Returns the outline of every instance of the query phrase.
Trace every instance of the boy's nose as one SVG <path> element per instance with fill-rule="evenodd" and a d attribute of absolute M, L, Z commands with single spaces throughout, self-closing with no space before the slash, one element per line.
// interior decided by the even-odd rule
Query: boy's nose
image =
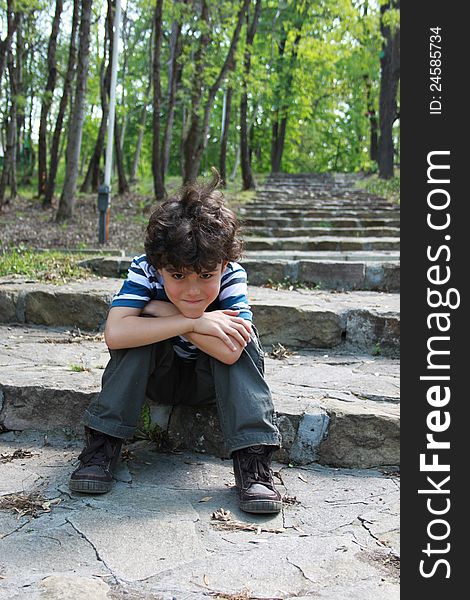
<path fill-rule="evenodd" d="M 188 288 L 187 292 L 190 297 L 196 297 L 198 296 L 200 292 L 199 285 L 196 283 L 191 283 Z"/>

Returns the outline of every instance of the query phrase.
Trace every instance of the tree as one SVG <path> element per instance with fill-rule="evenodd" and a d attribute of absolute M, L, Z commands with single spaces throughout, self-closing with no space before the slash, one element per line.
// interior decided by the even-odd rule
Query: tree
<path fill-rule="evenodd" d="M 229 80 L 224 95 L 224 107 L 222 115 L 222 124 L 219 161 L 219 171 L 223 186 L 225 186 L 227 177 L 226 176 L 226 167 L 227 151 L 231 113 L 233 90 L 233 83 Z"/>
<path fill-rule="evenodd" d="M 52 102 L 52 98 L 56 84 L 57 70 L 56 59 L 57 39 L 63 6 L 63 0 L 56 0 L 55 8 L 55 12 L 52 24 L 52 30 L 49 40 L 47 57 L 48 71 L 46 86 L 42 102 L 38 140 L 38 197 L 45 195 L 47 182 L 47 140 L 46 142 L 48 116 Z"/>
<path fill-rule="evenodd" d="M 66 168 L 64 185 L 57 212 L 56 219 L 59 222 L 73 217 L 76 191 L 83 125 L 87 82 L 90 35 L 90 25 L 92 0 L 82 0 L 79 36 L 80 40 L 79 44 L 75 96 L 69 126 L 66 156 Z"/>
<path fill-rule="evenodd" d="M 163 0 L 157 0 L 155 11 L 154 24 L 154 42 L 152 82 L 153 80 L 153 122 L 152 169 L 154 184 L 154 189 L 155 197 L 159 200 L 163 199 L 165 195 L 165 191 L 163 179 L 162 159 L 160 145 L 161 100 L 160 58 L 163 34 L 162 19 Z"/>
<path fill-rule="evenodd" d="M 240 142 L 241 162 L 243 185 L 243 190 L 253 189 L 256 187 L 252 173 L 251 166 L 251 157 L 250 146 L 248 136 L 248 124 L 247 120 L 248 114 L 248 102 L 247 83 L 251 69 L 251 59 L 252 47 L 256 31 L 261 10 L 261 0 L 257 0 L 252 22 L 249 22 L 249 11 L 247 14 L 247 24 L 246 43 L 244 57 L 244 65 L 242 94 L 240 104 Z"/>
<path fill-rule="evenodd" d="M 14 35 L 18 26 L 20 14 L 18 11 L 14 16 L 14 0 L 7 0 L 7 32 L 5 38 L 0 40 L 0 82 L 1 82 L 7 58 L 9 54 L 12 41 Z M 1 85 L 0 87 L 0 94 L 1 92 Z"/>
<path fill-rule="evenodd" d="M 191 90 L 191 111 L 188 129 L 183 139 L 183 183 L 193 182 L 197 177 L 203 153 L 206 148 L 210 117 L 216 95 L 220 86 L 233 62 L 244 19 L 250 0 L 243 0 L 237 15 L 235 28 L 233 32 L 229 48 L 224 62 L 217 77 L 209 89 L 204 108 L 201 116 L 201 108 L 203 92 L 203 84 L 204 58 L 210 42 L 210 33 L 209 12 L 206 0 L 202 0 L 201 17 L 201 25 L 202 29 L 199 40 L 199 45 L 195 54 L 194 67 Z"/>
<path fill-rule="evenodd" d="M 59 161 L 59 149 L 64 119 L 72 89 L 73 79 L 74 81 L 77 56 L 77 32 L 79 24 L 79 18 L 80 0 L 74 0 L 71 28 L 70 40 L 67 66 L 60 103 L 55 126 L 52 138 L 50 152 L 49 171 L 45 195 L 43 202 L 43 208 L 51 206 L 55 188 L 55 184 Z"/>
<path fill-rule="evenodd" d="M 380 133 L 378 151 L 379 176 L 384 180 L 393 177 L 394 172 L 393 161 L 394 163 L 393 124 L 397 117 L 397 95 L 400 72 L 400 26 L 395 22 L 400 6 L 400 0 L 390 0 L 381 6 L 381 15 L 380 28 L 384 39 L 381 56 L 381 77 L 379 111 L 379 121 Z"/>
<path fill-rule="evenodd" d="M 20 88 L 21 72 L 21 30 L 23 17 L 23 13 L 20 11 L 15 12 L 15 17 L 12 16 L 15 9 L 14 0 L 9 0 L 7 6 L 7 18 L 9 31 L 15 30 L 16 38 L 16 52 L 15 54 L 9 49 L 7 60 L 10 88 L 10 107 L 7 128 L 5 153 L 2 173 L 0 179 L 0 208 L 6 203 L 5 196 L 7 185 L 10 185 L 10 196 L 12 200 L 17 196 L 16 170 L 17 150 L 18 118 L 19 113 L 18 108 L 18 101 Z M 16 26 L 13 26 L 13 20 L 16 20 Z"/>
<path fill-rule="evenodd" d="M 112 55 L 113 37 L 113 4 L 112 0 L 107 0 L 107 13 L 105 25 L 104 51 L 100 69 L 100 82 L 101 120 L 94 149 L 91 157 L 89 163 L 85 178 L 80 189 L 83 193 L 91 190 L 96 193 L 100 184 L 100 167 L 102 159 L 108 121 Z"/>
<path fill-rule="evenodd" d="M 276 173 L 280 171 L 282 158 L 284 150 L 285 139 L 289 107 L 292 93 L 292 86 L 294 75 L 294 70 L 298 53 L 300 41 L 302 36 L 301 31 L 305 18 L 306 4 L 301 13 L 297 13 L 297 6 L 294 7 L 295 11 L 293 16 L 295 35 L 294 39 L 290 48 L 290 53 L 286 58 L 286 50 L 289 34 L 289 30 L 284 22 L 281 21 L 281 27 L 280 38 L 278 42 L 278 63 L 279 77 L 275 92 L 274 117 L 272 123 L 271 152 L 271 172 Z"/>
<path fill-rule="evenodd" d="M 183 18 L 181 13 L 176 15 L 173 21 L 170 38 L 170 55 L 168 69 L 167 118 L 166 116 L 165 126 L 162 143 L 161 157 L 162 179 L 163 183 L 168 169 L 170 158 L 170 150 L 172 138 L 176 106 L 176 101 L 178 86 L 181 80 L 182 74 L 182 66 L 180 62 L 180 58 L 182 53 L 182 36 L 181 34 Z M 180 9 L 185 7 L 189 4 L 189 0 L 180 0 L 180 2 L 175 3 Z"/>

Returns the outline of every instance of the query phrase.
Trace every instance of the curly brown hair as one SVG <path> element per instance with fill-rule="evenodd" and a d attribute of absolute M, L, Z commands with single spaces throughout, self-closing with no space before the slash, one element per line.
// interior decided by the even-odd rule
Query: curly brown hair
<path fill-rule="evenodd" d="M 239 224 L 235 215 L 224 203 L 224 197 L 221 191 L 217 189 L 221 180 L 214 168 L 214 177 L 210 183 L 193 183 L 183 188 L 156 208 L 150 216 L 145 241 L 145 250 L 148 262 L 156 268 L 171 268 L 183 271 L 206 272 L 215 270 L 217 265 L 225 261 L 236 261 L 241 257 L 243 242 L 238 236 Z"/>

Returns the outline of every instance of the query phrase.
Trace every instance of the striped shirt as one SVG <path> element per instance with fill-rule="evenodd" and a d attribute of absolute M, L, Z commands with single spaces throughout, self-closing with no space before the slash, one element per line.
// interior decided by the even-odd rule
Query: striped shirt
<path fill-rule="evenodd" d="M 151 300 L 170 301 L 165 291 L 162 277 L 156 269 L 148 263 L 146 255 L 142 255 L 134 258 L 128 271 L 128 275 L 120 290 L 113 298 L 111 307 L 122 307 L 143 308 Z M 219 295 L 205 311 L 233 309 L 241 311 L 238 316 L 251 321 L 252 315 L 247 295 L 247 273 L 241 265 L 235 262 L 229 262 L 222 275 Z M 175 336 L 172 340 L 175 353 L 182 358 L 194 360 L 198 357 L 199 349 L 183 336 Z"/>

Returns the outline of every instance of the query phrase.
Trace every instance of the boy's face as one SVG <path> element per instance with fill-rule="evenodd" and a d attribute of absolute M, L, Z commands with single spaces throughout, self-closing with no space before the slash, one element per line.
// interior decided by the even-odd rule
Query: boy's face
<path fill-rule="evenodd" d="M 174 270 L 169 267 L 160 269 L 159 271 L 162 277 L 166 294 L 171 302 L 175 305 L 184 316 L 190 318 L 197 318 L 201 316 L 209 305 L 218 297 L 219 293 L 222 274 L 225 269 L 227 262 L 219 264 L 215 270 L 206 272 L 196 273 L 192 271 L 180 271 Z"/>

